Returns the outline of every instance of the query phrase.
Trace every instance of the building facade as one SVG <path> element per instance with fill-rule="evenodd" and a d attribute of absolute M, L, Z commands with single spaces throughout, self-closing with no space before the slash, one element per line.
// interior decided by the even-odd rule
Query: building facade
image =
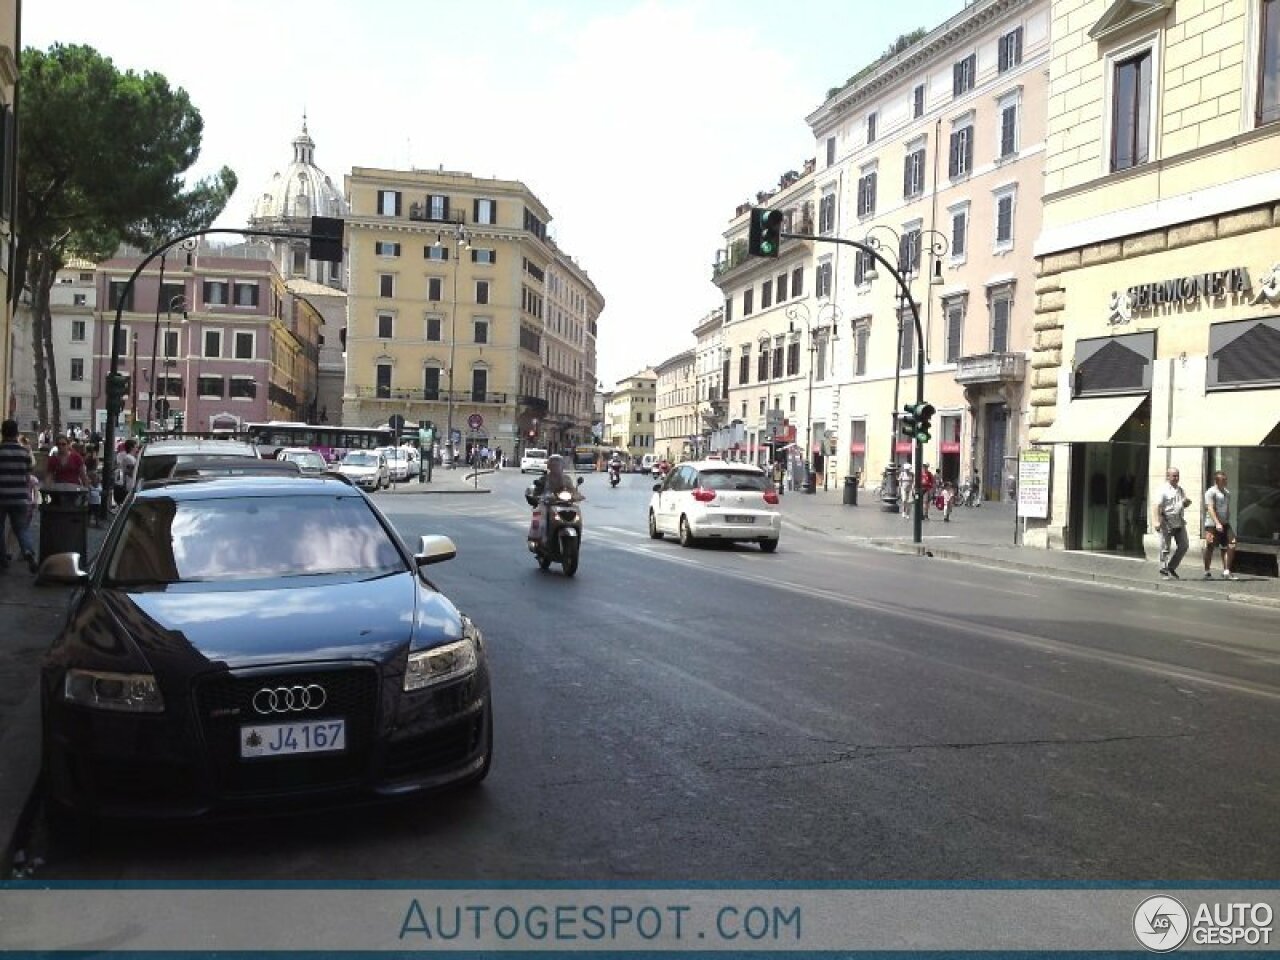
<path fill-rule="evenodd" d="M 351 213 L 347 226 L 349 276 L 344 424 L 379 425 L 398 413 L 409 422 L 432 421 L 446 443 L 451 433 L 456 445 L 488 445 L 516 455 L 524 445 L 541 446 L 579 434 L 578 419 L 588 420 L 587 398 L 595 380 L 570 382 L 595 368 L 581 353 L 594 345 L 594 324 L 604 301 L 547 237 L 548 211 L 523 183 L 445 171 L 407 171 L 355 168 L 346 181 Z M 547 372 L 547 276 L 550 269 L 567 298 L 579 294 L 577 310 L 560 313 L 561 330 L 582 327 L 581 345 L 566 335 L 555 335 L 556 375 Z M 547 395 L 554 384 L 562 408 L 553 427 L 545 423 L 552 409 Z"/>
<path fill-rule="evenodd" d="M 871 483 L 913 455 L 912 441 L 898 435 L 898 413 L 916 399 L 918 377 L 923 376 L 925 400 L 937 410 L 922 456 L 943 479 L 958 482 L 978 473 L 987 498 L 1007 497 L 1028 410 L 1027 359 L 1032 345 L 1035 269 L 1033 245 L 1039 231 L 1051 18 L 1048 0 L 975 0 L 949 20 L 863 70 L 807 118 L 818 146 L 818 169 L 811 181 L 820 234 L 866 243 L 907 278 L 910 300 L 881 263 L 857 248 L 817 242 L 813 251 L 819 316 L 826 309 L 840 338 L 831 354 L 836 382 L 814 416 L 823 418 L 810 443 L 834 440 L 826 481 L 855 473 Z"/>
<path fill-rule="evenodd" d="M 543 350 L 548 413 L 543 419 L 543 440 L 552 450 L 567 450 L 579 444 L 590 444 L 593 437 L 593 402 L 596 382 L 598 321 L 604 307 L 604 299 L 585 271 L 549 238 L 548 242 L 556 254 L 547 267 L 545 290 L 546 308 Z"/>
<path fill-rule="evenodd" d="M 689 459 L 695 456 L 698 450 L 698 423 L 695 366 L 695 351 L 690 348 L 654 366 L 656 376 L 654 448 L 656 455 L 672 462 Z"/>
<path fill-rule="evenodd" d="M 1140 3 L 1131 0 L 1054 2 L 1043 229 L 1036 248 L 1039 255 L 1031 439 L 1053 451 L 1048 518 L 1032 521 L 1027 542 L 1058 548 L 1156 554 L 1150 506 L 1170 466 L 1197 504 L 1186 513 L 1192 531 L 1202 528 L 1202 496 L 1217 469 L 1226 471 L 1234 498 L 1231 517 L 1243 550 L 1274 555 L 1280 548 L 1280 181 L 1280 0 L 1193 0 Z"/>
<path fill-rule="evenodd" d="M 714 450 L 720 452 L 729 447 L 732 440 L 720 434 L 727 424 L 729 371 L 730 361 L 724 345 L 723 331 L 724 309 L 718 309 L 710 312 L 693 330 L 695 341 L 694 353 L 695 405 L 697 432 L 696 456 L 704 457 Z"/>
<path fill-rule="evenodd" d="M 654 370 L 647 368 L 617 382 L 613 391 L 606 395 L 605 424 L 608 435 L 604 440 L 604 444 L 624 451 L 637 466 L 643 455 L 654 453 L 654 435 L 656 420 L 656 391 L 657 377 Z"/>
<path fill-rule="evenodd" d="M 17 417 L 18 411 L 13 387 L 16 368 L 14 353 L 16 341 L 13 319 L 12 269 L 15 241 L 15 213 L 17 182 L 17 117 L 20 44 L 20 3 L 16 0 L 0 0 L 0 285 L 0 344 L 4 352 L 0 360 L 0 397 L 4 398 L 5 417 Z"/>
<path fill-rule="evenodd" d="M 56 383 L 58 398 L 56 409 L 51 393 L 47 398 L 50 419 L 65 429 L 73 427 L 92 430 L 95 310 L 96 302 L 95 266 L 87 261 L 72 258 L 56 275 L 49 299 L 53 374 L 46 383 Z M 31 308 L 25 296 L 15 311 L 13 329 L 11 400 L 13 414 L 21 429 L 37 432 L 45 425 L 40 423 L 36 397 Z"/>

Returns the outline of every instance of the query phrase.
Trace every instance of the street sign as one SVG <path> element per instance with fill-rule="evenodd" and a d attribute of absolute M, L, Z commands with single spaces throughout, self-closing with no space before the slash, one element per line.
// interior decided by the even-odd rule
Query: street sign
<path fill-rule="evenodd" d="M 400 434 L 403 430 L 406 422 L 405 417 L 399 414 L 392 414 L 388 420 L 388 426 L 395 435 L 395 439 L 398 441 Z"/>
<path fill-rule="evenodd" d="M 469 416 L 468 419 L 468 425 L 471 430 L 479 430 L 484 424 L 483 415 L 476 413 Z"/>
<path fill-rule="evenodd" d="M 1049 507 L 1052 459 L 1050 450 L 1037 448 L 1020 451 L 1017 492 L 1017 517 L 1045 519 L 1049 516 Z"/>
<path fill-rule="evenodd" d="M 771 433 L 776 433 L 782 428 L 784 421 L 784 416 L 783 411 L 779 408 L 774 408 L 766 411 L 766 428 Z"/>

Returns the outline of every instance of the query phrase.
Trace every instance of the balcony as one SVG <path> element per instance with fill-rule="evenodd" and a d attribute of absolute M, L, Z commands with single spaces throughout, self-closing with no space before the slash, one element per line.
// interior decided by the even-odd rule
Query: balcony
<path fill-rule="evenodd" d="M 532 395 L 520 395 L 517 399 L 518 405 L 525 408 L 530 412 L 537 416 L 545 416 L 549 409 L 549 402 L 544 398 Z"/>
<path fill-rule="evenodd" d="M 1022 354 L 1016 353 L 989 353 L 959 358 L 955 378 L 957 383 L 975 385 L 1024 381 L 1026 357 Z"/>
<path fill-rule="evenodd" d="M 364 386 L 351 386 L 346 389 L 344 397 L 348 399 L 368 399 L 373 400 L 448 404 L 451 396 L 454 403 L 505 405 L 512 401 L 511 395 L 504 393 L 465 390 L 453 391 L 450 396 L 450 391 L 415 389 L 392 389 Z"/>

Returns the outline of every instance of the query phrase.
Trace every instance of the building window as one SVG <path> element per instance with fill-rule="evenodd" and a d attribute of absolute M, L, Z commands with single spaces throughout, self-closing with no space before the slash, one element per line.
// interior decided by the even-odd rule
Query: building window
<path fill-rule="evenodd" d="M 911 369 L 914 365 L 916 349 L 915 344 L 915 328 L 913 315 L 909 309 L 900 309 L 898 319 L 901 331 L 900 344 L 899 369 Z"/>
<path fill-rule="evenodd" d="M 487 397 L 488 373 L 487 368 L 473 368 L 472 373 L 471 398 L 472 402 L 485 402 Z"/>
<path fill-rule="evenodd" d="M 125 293 L 126 281 L 110 281 L 108 285 L 108 308 L 113 311 L 119 309 L 128 312 L 133 310 L 133 287 L 129 288 L 127 295 Z"/>
<path fill-rule="evenodd" d="M 249 331 L 236 331 L 234 337 L 234 355 L 236 359 L 253 359 L 254 355 L 255 337 L 254 333 Z"/>
<path fill-rule="evenodd" d="M 899 264 L 903 274 L 919 274 L 921 259 L 921 226 L 917 225 L 910 226 L 904 226 L 900 239 L 899 256 Z"/>
<path fill-rule="evenodd" d="M 990 351 L 994 353 L 1003 353 L 1009 350 L 1009 332 L 1012 304 L 1012 291 L 1007 288 L 992 293 L 990 302 L 991 306 Z"/>
<path fill-rule="evenodd" d="M 867 366 L 870 328 L 870 321 L 868 319 L 856 323 L 854 331 L 854 376 L 866 376 Z"/>
<path fill-rule="evenodd" d="M 228 394 L 229 398 L 244 399 L 254 399 L 256 396 L 256 383 L 252 378 L 234 376 L 230 378 Z"/>
<path fill-rule="evenodd" d="M 86 321 L 80 320 L 74 320 L 71 324 L 71 340 L 74 342 L 83 342 L 86 338 Z"/>
<path fill-rule="evenodd" d="M 768 341 L 762 341 L 757 359 L 757 380 L 762 383 L 768 380 L 770 375 L 770 366 L 771 356 Z"/>
<path fill-rule="evenodd" d="M 226 305 L 228 301 L 228 283 L 224 281 L 204 281 L 202 285 L 204 302 L 208 305 Z"/>
<path fill-rule="evenodd" d="M 871 112 L 866 119 L 866 129 L 867 143 L 870 144 L 876 140 L 877 124 L 877 112 Z"/>
<path fill-rule="evenodd" d="M 820 199 L 819 208 L 819 234 L 827 235 L 833 232 L 835 225 L 836 199 L 834 188 L 825 192 Z"/>
<path fill-rule="evenodd" d="M 830 298 L 833 282 L 833 262 L 828 258 L 818 264 L 816 273 L 815 294 L 818 298 Z"/>
<path fill-rule="evenodd" d="M 439 399 L 441 369 L 436 367 L 425 367 L 424 373 L 423 400 L 433 401 Z"/>
<path fill-rule="evenodd" d="M 427 300 L 433 302 L 440 302 L 442 299 L 442 282 L 441 278 L 428 278 L 427 284 L 428 288 L 428 293 Z"/>
<path fill-rule="evenodd" d="M 386 340 L 392 339 L 394 335 L 394 318 L 392 314 L 386 313 L 377 314 L 378 338 Z"/>
<path fill-rule="evenodd" d="M 913 90 L 913 119 L 921 117 L 924 113 L 925 97 L 925 86 L 923 83 L 915 86 Z"/>
<path fill-rule="evenodd" d="M 966 203 L 963 207 L 950 210 L 951 217 L 950 246 L 951 259 L 953 263 L 963 262 L 966 257 L 967 245 L 968 207 Z"/>
<path fill-rule="evenodd" d="M 782 337 L 776 338 L 772 356 L 772 375 L 775 380 L 783 376 L 784 364 L 784 342 Z"/>
<path fill-rule="evenodd" d="M 794 340 L 787 345 L 786 366 L 786 373 L 790 376 L 798 375 L 800 368 L 800 344 L 798 340 Z M 820 374 L 818 380 L 824 379 Z"/>
<path fill-rule="evenodd" d="M 762 282 L 761 291 L 761 309 L 767 309 L 772 306 L 773 300 L 773 289 L 772 280 L 766 280 Z"/>
<path fill-rule="evenodd" d="M 489 341 L 489 320 L 473 320 L 473 341 L 477 344 L 487 344 Z"/>
<path fill-rule="evenodd" d="M 70 380 L 74 382 L 84 381 L 84 360 L 81 358 L 72 358 L 70 362 Z"/>
<path fill-rule="evenodd" d="M 873 216 L 875 212 L 876 204 L 877 173 L 874 169 L 860 176 L 858 183 L 857 206 L 857 215 L 861 218 Z"/>
<path fill-rule="evenodd" d="M 947 301 L 944 306 L 945 312 L 946 332 L 945 363 L 957 363 L 962 354 L 962 339 L 965 304 L 965 298 L 957 297 Z"/>
<path fill-rule="evenodd" d="M 385 216 L 399 216 L 401 212 L 401 193 L 397 191 L 381 190 L 378 193 L 378 210 L 380 215 Z"/>
<path fill-rule="evenodd" d="M 1280 120 L 1280 0 L 1264 0 L 1261 4 L 1261 31 L 1257 120 L 1258 126 Z"/>
<path fill-rule="evenodd" d="M 82 307 L 87 305 L 87 295 L 82 293 L 73 294 L 73 306 L 78 306 Z"/>
<path fill-rule="evenodd" d="M 999 132 L 998 157 L 1004 159 L 1015 155 L 1019 148 L 1019 131 L 1020 95 L 1016 92 L 998 100 L 998 107 L 1000 119 Z"/>
<path fill-rule="evenodd" d="M 198 377 L 197 385 L 198 395 L 203 398 L 222 398 L 224 395 L 224 378 L 220 376 L 202 375 Z"/>
<path fill-rule="evenodd" d="M 392 366 L 388 363 L 378 363 L 375 369 L 375 396 L 379 399 L 390 399 L 391 395 L 392 371 Z"/>
<path fill-rule="evenodd" d="M 206 330 L 204 333 L 204 347 L 203 356 L 206 358 L 217 358 L 221 356 L 221 350 L 222 332 L 219 330 Z"/>
<path fill-rule="evenodd" d="M 1119 171 L 1148 162 L 1149 156 L 1151 109 L 1152 50 L 1146 49 L 1114 65 L 1113 74 L 1111 150 L 1111 171 Z"/>
<path fill-rule="evenodd" d="M 803 296 L 804 288 L 803 280 L 804 274 L 804 270 L 803 266 L 799 266 L 793 269 L 791 276 L 791 293 L 792 297 L 799 297 Z"/>
<path fill-rule="evenodd" d="M 383 242 L 380 241 L 375 243 L 375 252 L 376 256 L 393 258 L 401 255 L 401 243 Z"/>
<path fill-rule="evenodd" d="M 969 56 L 953 65 L 953 96 L 958 97 L 974 88 L 976 69 L 976 54 L 970 54 Z"/>
<path fill-rule="evenodd" d="M 995 218 L 996 222 L 995 243 L 997 251 L 1007 250 L 1013 246 L 1014 236 L 1014 218 L 1016 194 L 1016 187 L 1010 187 L 995 194 Z"/>
<path fill-rule="evenodd" d="M 438 316 L 428 316 L 426 319 L 426 334 L 425 339 L 428 341 L 442 341 L 442 318 Z"/>
<path fill-rule="evenodd" d="M 750 358 L 750 345 L 741 347 L 742 351 L 739 362 L 739 371 L 738 384 L 743 385 L 748 384 L 750 380 L 749 376 L 750 372 L 749 368 Z"/>
<path fill-rule="evenodd" d="M 473 201 L 473 221 L 477 224 L 494 225 L 497 223 L 496 214 L 496 202 L 491 199 L 477 199 Z"/>
<path fill-rule="evenodd" d="M 385 298 L 394 298 L 395 294 L 394 285 L 395 287 L 395 277 L 391 274 L 379 274 L 379 296 Z"/>
<path fill-rule="evenodd" d="M 826 143 L 826 166 L 830 167 L 835 164 L 836 156 L 836 138 L 832 136 L 827 138 Z"/>
<path fill-rule="evenodd" d="M 492 249 L 485 249 L 473 248 L 471 251 L 471 259 L 473 263 L 486 264 L 496 264 L 496 250 Z"/>
<path fill-rule="evenodd" d="M 444 195 L 429 195 L 427 198 L 427 219 L 434 221 L 443 221 L 448 219 L 449 215 L 449 198 Z"/>
<path fill-rule="evenodd" d="M 488 281 L 480 280 L 476 283 L 475 303 L 485 305 L 489 303 L 489 292 L 490 286 Z"/>
<path fill-rule="evenodd" d="M 959 125 L 955 126 L 951 134 L 948 171 L 951 178 L 955 179 L 966 176 L 971 172 L 973 165 L 973 128 L 971 119 L 967 119 Z"/>
<path fill-rule="evenodd" d="M 449 251 L 447 246 L 441 245 L 426 245 L 424 248 L 424 258 L 431 261 L 440 262 L 446 262 L 449 258 Z"/>
<path fill-rule="evenodd" d="M 854 282 L 856 286 L 863 286 L 866 282 L 866 274 L 874 262 L 872 257 L 860 249 L 855 249 Z"/>
<path fill-rule="evenodd" d="M 307 251 L 303 248 L 297 248 L 292 251 L 292 272 L 295 274 L 304 274 L 307 266 Z"/>
<path fill-rule="evenodd" d="M 998 72 L 1003 73 L 1019 65 L 1022 60 L 1022 50 L 1023 30 L 1021 26 L 1000 37 L 998 56 Z"/>
<path fill-rule="evenodd" d="M 787 273 L 781 273 L 776 279 L 776 293 L 777 301 L 780 303 L 786 300 L 788 287 L 787 285 L 788 277 Z"/>
<path fill-rule="evenodd" d="M 923 194 L 925 174 L 925 149 L 922 145 L 907 153 L 904 159 L 904 198 L 913 198 Z"/>
<path fill-rule="evenodd" d="M 754 289 L 746 289 L 743 294 L 743 317 L 747 316 L 753 313 L 754 309 Z"/>
<path fill-rule="evenodd" d="M 235 306 L 244 306 L 255 307 L 259 305 L 259 288 L 257 283 L 245 283 L 235 282 L 234 287 Z"/>
<path fill-rule="evenodd" d="M 163 354 L 165 358 L 174 358 L 177 356 L 179 347 L 179 331 L 167 330 L 164 333 L 164 350 Z"/>
<path fill-rule="evenodd" d="M 79 396 L 72 396 L 68 398 L 69 404 L 69 409 L 73 411 L 83 411 L 83 397 Z"/>

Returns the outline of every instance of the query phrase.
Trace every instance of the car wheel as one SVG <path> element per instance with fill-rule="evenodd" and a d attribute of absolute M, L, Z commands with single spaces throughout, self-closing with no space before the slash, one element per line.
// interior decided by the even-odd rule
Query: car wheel
<path fill-rule="evenodd" d="M 779 539 L 771 539 L 767 540 L 759 541 L 759 546 L 762 552 L 771 553 L 775 552 L 779 543 Z"/>
<path fill-rule="evenodd" d="M 648 523 L 648 532 L 651 539 L 659 540 L 663 539 L 663 534 L 658 528 L 656 522 L 656 516 L 652 508 L 649 512 Z"/>
<path fill-rule="evenodd" d="M 679 528 L 679 541 L 682 547 L 691 547 L 695 545 L 698 540 L 693 536 L 686 516 L 682 515 L 680 519 Z"/>

